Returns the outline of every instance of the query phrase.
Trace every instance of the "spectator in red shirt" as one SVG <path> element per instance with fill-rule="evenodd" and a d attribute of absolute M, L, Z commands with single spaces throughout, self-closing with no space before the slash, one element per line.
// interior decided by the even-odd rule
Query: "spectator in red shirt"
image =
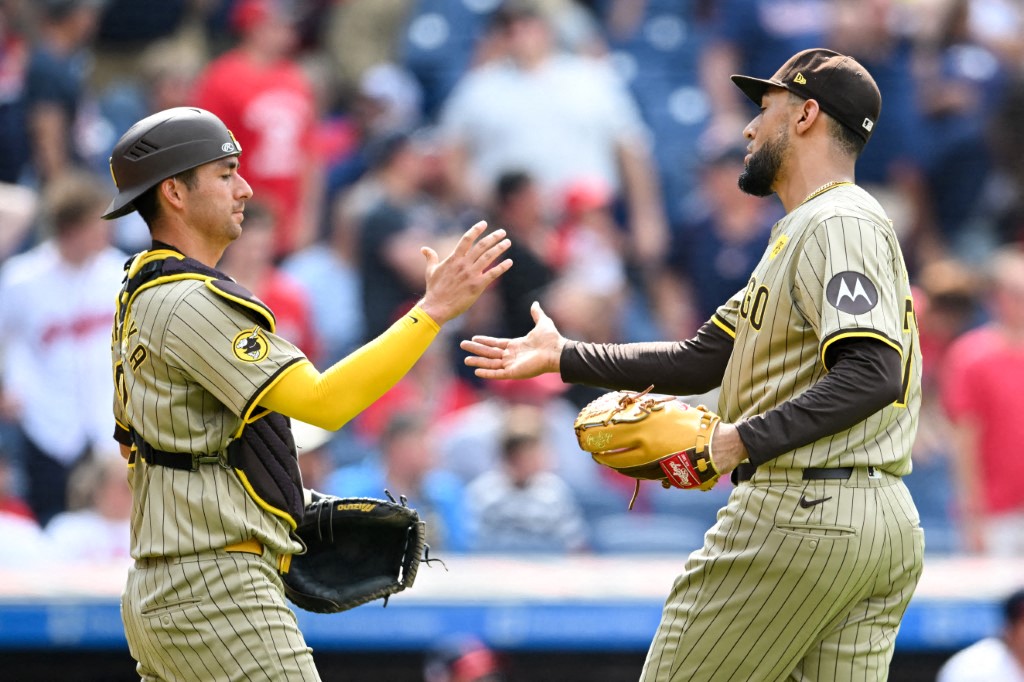
<path fill-rule="evenodd" d="M 317 114 L 313 83 L 292 56 L 297 44 L 296 18 L 288 12 L 279 0 L 239 0 L 232 14 L 232 25 L 239 35 L 238 45 L 209 64 L 197 83 L 194 103 L 220 117 L 245 151 L 244 173 L 255 194 L 268 202 L 275 216 L 277 228 L 274 241 L 275 255 L 281 257 L 308 244 L 316 236 L 321 174 L 315 139 Z"/>
<path fill-rule="evenodd" d="M 992 285 L 989 297 L 992 318 L 990 322 L 961 336 L 946 353 L 942 390 L 943 402 L 954 428 L 954 480 L 963 535 L 967 550 L 995 555 L 1024 555 L 1024 458 L 1020 450 L 1024 437 L 1024 339 L 1024 251 L 1007 248 L 998 252 L 991 263 Z"/>

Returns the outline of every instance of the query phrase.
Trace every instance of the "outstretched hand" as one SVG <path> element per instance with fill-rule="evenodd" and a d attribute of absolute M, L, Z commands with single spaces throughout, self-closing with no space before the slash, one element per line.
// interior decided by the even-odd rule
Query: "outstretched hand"
<path fill-rule="evenodd" d="M 531 313 L 536 325 L 526 336 L 513 339 L 498 338 L 486 336 L 473 336 L 471 340 L 463 340 L 460 344 L 461 349 L 472 354 L 465 359 L 465 364 L 475 368 L 475 375 L 487 379 L 525 379 L 549 372 L 558 372 L 560 368 L 560 355 L 566 340 L 558 331 L 553 321 L 543 311 L 539 303 L 534 302 L 531 307 Z"/>
<path fill-rule="evenodd" d="M 510 247 L 510 242 L 505 236 L 505 230 L 499 229 L 480 239 L 487 227 L 487 222 L 481 221 L 472 226 L 459 240 L 450 254 L 442 260 L 432 248 L 425 246 L 420 249 L 426 260 L 426 291 L 418 306 L 440 325 L 462 314 L 476 301 L 486 288 L 512 266 L 512 261 L 508 258 L 491 267 L 495 260 Z"/>

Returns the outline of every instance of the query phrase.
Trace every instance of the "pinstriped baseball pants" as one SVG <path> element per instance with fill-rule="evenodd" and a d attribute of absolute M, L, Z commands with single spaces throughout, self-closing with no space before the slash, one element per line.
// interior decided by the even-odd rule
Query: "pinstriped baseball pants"
<path fill-rule="evenodd" d="M 925 538 L 913 500 L 900 479 L 881 472 L 869 477 L 866 468 L 858 468 L 849 480 L 801 480 L 799 471 L 759 471 L 751 481 L 738 485 L 706 536 L 704 546 L 690 555 L 667 600 L 642 673 L 641 682 L 722 681 L 886 681 L 899 623 L 921 575 Z"/>
<path fill-rule="evenodd" d="M 140 560 L 130 571 L 121 607 L 130 652 L 138 663 L 137 670 L 143 681 L 208 681 L 261 680 L 316 681 L 320 679 L 293 612 L 286 603 L 280 579 L 268 550 L 262 555 L 216 551 L 188 557 Z"/>

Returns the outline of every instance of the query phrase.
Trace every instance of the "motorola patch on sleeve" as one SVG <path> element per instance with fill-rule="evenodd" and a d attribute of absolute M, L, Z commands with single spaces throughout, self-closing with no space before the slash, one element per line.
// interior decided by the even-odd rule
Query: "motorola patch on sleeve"
<path fill-rule="evenodd" d="M 854 315 L 864 314 L 874 308 L 878 301 L 878 291 L 874 284 L 864 274 L 852 271 L 845 271 L 835 275 L 828 283 L 825 292 L 827 301 L 834 307 L 843 312 Z"/>

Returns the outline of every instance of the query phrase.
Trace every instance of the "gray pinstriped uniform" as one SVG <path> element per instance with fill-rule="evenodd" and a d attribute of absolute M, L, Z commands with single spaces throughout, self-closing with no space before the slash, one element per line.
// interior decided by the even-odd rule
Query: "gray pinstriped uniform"
<path fill-rule="evenodd" d="M 302 549 L 289 535 L 289 523 L 263 508 L 246 490 L 235 471 L 215 464 L 199 465 L 197 472 L 150 465 L 136 457 L 128 475 L 133 492 L 131 555 L 137 560 L 130 572 L 121 608 L 130 649 L 144 680 L 319 680 L 293 611 L 286 604 L 276 566 L 276 557 Z M 141 290 L 132 303 L 121 329 L 115 328 L 112 347 L 117 391 L 114 403 L 115 418 L 123 426 L 132 426 L 151 447 L 175 453 L 221 453 L 277 376 L 304 357 L 296 348 L 256 322 L 200 280 L 184 279 Z M 253 537 L 265 545 L 264 555 L 223 552 L 224 547 Z"/>
<path fill-rule="evenodd" d="M 922 571 L 924 540 L 916 508 L 900 477 L 911 471 L 910 452 L 916 430 L 920 396 L 921 359 L 907 273 L 892 225 L 874 198 L 853 184 L 830 189 L 793 210 L 774 227 L 771 240 L 748 285 L 717 311 L 713 321 L 735 339 L 723 381 L 718 413 L 730 423 L 762 413 L 810 388 L 826 374 L 825 358 L 831 344 L 843 338 L 867 337 L 898 349 L 905 369 L 900 399 L 852 427 L 783 454 L 760 466 L 749 482 L 737 485 L 700 549 L 692 554 L 670 593 L 642 675 L 643 682 L 698 680 L 886 680 L 898 626 Z M 802 480 L 804 467 L 834 468 L 856 466 L 849 480 Z M 800 501 L 824 501 L 805 507 Z"/>

